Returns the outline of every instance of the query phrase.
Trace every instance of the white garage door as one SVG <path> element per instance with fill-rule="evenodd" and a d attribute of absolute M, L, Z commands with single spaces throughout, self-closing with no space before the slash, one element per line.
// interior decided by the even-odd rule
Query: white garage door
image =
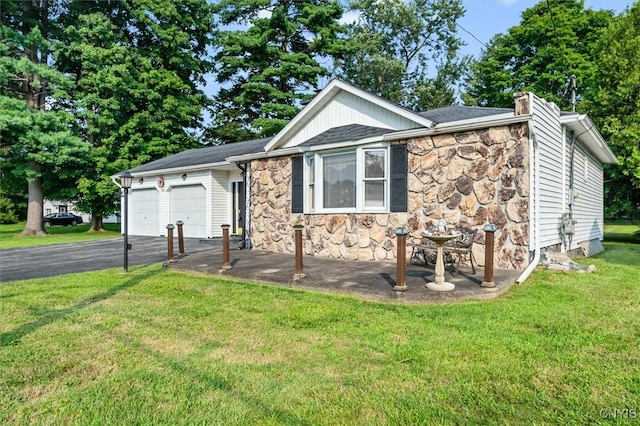
<path fill-rule="evenodd" d="M 172 188 L 170 195 L 170 222 L 174 224 L 179 220 L 184 221 L 183 231 L 185 237 L 191 237 L 204 238 L 207 236 L 206 229 L 206 193 L 205 188 L 201 185 L 190 185 L 188 186 L 180 186 Z"/>
<path fill-rule="evenodd" d="M 155 189 L 132 190 L 129 196 L 129 212 L 130 216 L 129 227 L 129 234 L 133 235 L 156 236 L 160 236 L 159 225 L 159 192 Z"/>

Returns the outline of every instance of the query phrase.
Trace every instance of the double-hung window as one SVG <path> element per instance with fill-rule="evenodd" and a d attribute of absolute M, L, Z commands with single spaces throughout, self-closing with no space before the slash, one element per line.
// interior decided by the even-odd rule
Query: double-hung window
<path fill-rule="evenodd" d="M 306 159 L 306 184 L 308 189 L 306 193 L 306 211 L 311 212 L 323 213 L 342 212 L 377 212 L 389 210 L 389 193 L 390 189 L 389 168 L 389 152 L 387 146 L 379 145 L 374 147 L 360 148 L 349 150 L 311 154 Z"/>

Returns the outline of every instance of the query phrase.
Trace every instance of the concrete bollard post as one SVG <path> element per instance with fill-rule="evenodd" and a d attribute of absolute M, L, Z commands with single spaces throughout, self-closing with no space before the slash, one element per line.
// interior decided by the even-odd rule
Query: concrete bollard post
<path fill-rule="evenodd" d="M 183 226 L 184 222 L 180 220 L 179 219 L 176 223 L 177 228 L 178 232 L 178 240 L 179 254 L 181 257 L 184 256 L 184 243 L 183 230 Z"/>
<path fill-rule="evenodd" d="M 230 264 L 229 236 L 230 225 L 226 224 L 221 225 L 223 237 L 223 261 L 222 270 L 228 270 L 233 268 Z"/>
<path fill-rule="evenodd" d="M 497 229 L 494 224 L 488 224 L 484 226 L 485 238 L 485 260 L 484 279 L 481 285 L 482 287 L 491 288 L 495 287 L 496 285 L 493 280 L 494 270 L 494 252 L 495 236 L 494 234 Z"/>
<path fill-rule="evenodd" d="M 399 291 L 407 291 L 406 278 L 406 239 L 409 232 L 407 228 L 403 227 L 398 227 L 395 232 L 397 239 L 397 256 L 396 279 L 396 283 L 392 290 Z"/>
<path fill-rule="evenodd" d="M 305 277 L 303 270 L 303 264 L 302 241 L 302 231 L 304 227 L 303 225 L 294 225 L 295 253 L 295 272 L 293 278 L 295 280 L 300 279 Z"/>
<path fill-rule="evenodd" d="M 168 224 L 166 227 L 167 231 L 168 229 L 167 236 L 168 260 L 168 263 L 173 263 L 174 261 L 173 232 L 174 228 L 175 228 L 173 224 Z"/>

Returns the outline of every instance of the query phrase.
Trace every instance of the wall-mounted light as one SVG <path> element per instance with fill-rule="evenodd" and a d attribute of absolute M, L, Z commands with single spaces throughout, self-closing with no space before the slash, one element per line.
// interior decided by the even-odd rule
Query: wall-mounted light
<path fill-rule="evenodd" d="M 143 184 L 144 180 L 143 178 L 140 178 L 138 181 L 139 184 Z"/>
<path fill-rule="evenodd" d="M 185 174 L 184 172 L 181 176 L 182 180 L 186 180 L 187 176 L 186 172 Z"/>

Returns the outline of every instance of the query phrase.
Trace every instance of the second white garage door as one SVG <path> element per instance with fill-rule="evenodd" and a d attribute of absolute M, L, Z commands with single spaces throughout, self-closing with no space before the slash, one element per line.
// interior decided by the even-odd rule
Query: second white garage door
<path fill-rule="evenodd" d="M 170 221 L 174 224 L 179 220 L 183 220 L 184 224 L 183 230 L 185 237 L 191 237 L 204 238 L 207 236 L 206 229 L 206 189 L 201 185 L 189 185 L 187 186 L 180 186 L 172 188 L 170 192 Z"/>

